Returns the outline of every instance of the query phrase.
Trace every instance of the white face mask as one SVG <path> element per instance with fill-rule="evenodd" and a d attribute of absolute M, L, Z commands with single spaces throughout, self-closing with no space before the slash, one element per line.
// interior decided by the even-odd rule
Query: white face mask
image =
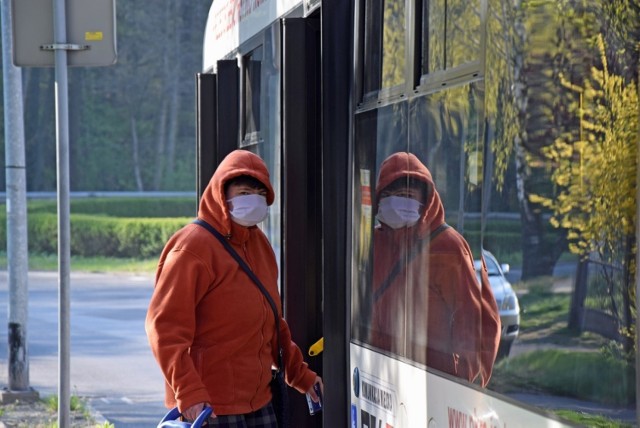
<path fill-rule="evenodd" d="M 230 212 L 233 221 L 243 226 L 248 227 L 256 225 L 265 219 L 267 216 L 268 205 L 267 207 L 266 197 L 256 194 L 250 195 L 242 195 L 234 197 L 227 201 L 232 208 Z"/>
<path fill-rule="evenodd" d="M 410 198 L 393 196 L 389 196 L 381 199 L 379 203 L 378 212 L 376 217 L 381 222 L 394 229 L 398 229 L 404 227 L 410 227 L 416 224 L 420 218 L 420 214 L 419 210 L 421 205 L 417 200 Z"/>

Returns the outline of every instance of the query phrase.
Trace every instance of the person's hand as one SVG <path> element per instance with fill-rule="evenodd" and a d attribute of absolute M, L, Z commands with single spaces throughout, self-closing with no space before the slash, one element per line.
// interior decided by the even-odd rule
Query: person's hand
<path fill-rule="evenodd" d="M 307 392 L 310 396 L 312 400 L 313 401 L 317 403 L 320 399 L 317 394 L 314 388 L 315 384 L 319 384 L 320 388 L 321 394 L 324 395 L 323 384 L 322 378 L 320 376 L 316 376 L 316 378 L 314 382 L 314 384 Z"/>
<path fill-rule="evenodd" d="M 208 403 L 201 402 L 194 405 L 188 408 L 182 413 L 185 418 L 189 421 L 194 421 L 200 414 L 204 408 L 204 407 L 208 405 Z M 210 416 L 210 418 L 215 418 L 216 416 L 212 410 L 212 412 Z"/>

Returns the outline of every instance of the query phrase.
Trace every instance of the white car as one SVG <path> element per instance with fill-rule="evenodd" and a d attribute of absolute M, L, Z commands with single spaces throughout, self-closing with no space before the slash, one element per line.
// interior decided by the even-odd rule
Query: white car
<path fill-rule="evenodd" d="M 487 268 L 489 281 L 498 306 L 501 322 L 501 336 L 498 353 L 496 359 L 497 360 L 507 357 L 510 353 L 511 347 L 519 332 L 520 318 L 520 309 L 517 296 L 505 275 L 509 270 L 509 264 L 499 264 L 493 254 L 486 250 L 483 250 L 483 254 Z M 475 267 L 478 278 L 480 277 L 481 260 L 475 260 Z"/>

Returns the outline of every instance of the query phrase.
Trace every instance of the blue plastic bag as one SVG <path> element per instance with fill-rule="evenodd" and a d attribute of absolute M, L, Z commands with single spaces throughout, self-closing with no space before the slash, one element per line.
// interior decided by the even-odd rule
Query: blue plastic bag
<path fill-rule="evenodd" d="M 190 422 L 181 421 L 177 420 L 181 415 L 181 413 L 176 406 L 168 412 L 157 426 L 157 428 L 200 428 L 203 423 L 207 421 L 212 412 L 212 407 L 205 407 L 195 420 L 192 423 Z"/>

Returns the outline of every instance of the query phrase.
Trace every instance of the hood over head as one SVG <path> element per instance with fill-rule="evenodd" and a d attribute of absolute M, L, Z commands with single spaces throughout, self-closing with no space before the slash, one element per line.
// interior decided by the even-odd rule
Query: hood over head
<path fill-rule="evenodd" d="M 231 230 L 231 218 L 226 200 L 225 189 L 225 183 L 234 178 L 245 175 L 250 176 L 260 181 L 267 190 L 267 205 L 273 205 L 275 195 L 270 180 L 269 172 L 265 163 L 259 156 L 249 151 L 238 149 L 228 154 L 218 166 L 204 191 L 199 204 L 198 217 L 210 223 L 224 234 L 229 234 Z"/>
<path fill-rule="evenodd" d="M 420 233 L 428 233 L 440 226 L 445 220 L 445 212 L 439 195 L 436 189 L 430 172 L 426 166 L 413 154 L 408 152 L 396 152 L 391 155 L 382 162 L 377 180 L 376 189 L 376 212 L 382 190 L 398 179 L 403 178 L 412 178 L 426 183 L 428 190 L 427 199 L 425 203 L 426 207 L 418 223 L 415 227 L 419 228 Z"/>

